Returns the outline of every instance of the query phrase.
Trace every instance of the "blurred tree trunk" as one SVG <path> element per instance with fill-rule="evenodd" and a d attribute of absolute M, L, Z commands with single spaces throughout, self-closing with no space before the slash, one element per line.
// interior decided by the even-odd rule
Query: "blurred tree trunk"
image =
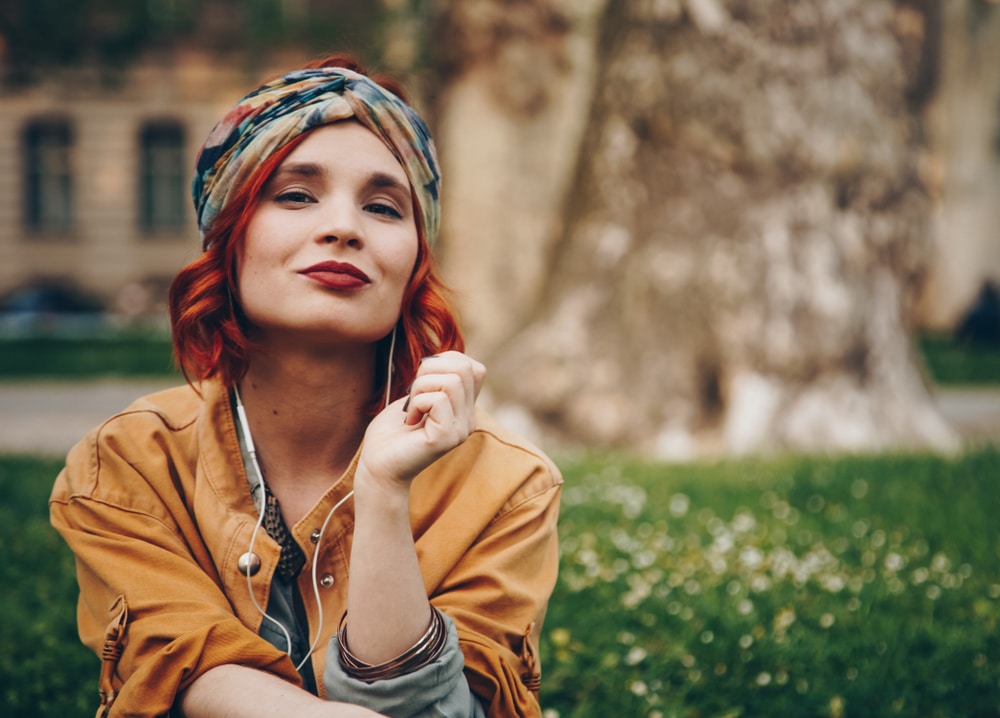
<path fill-rule="evenodd" d="M 905 94 L 912 80 L 899 30 L 920 7 L 880 0 L 607 0 L 590 54 L 567 51 L 594 24 L 567 15 L 571 2 L 517 3 L 479 0 L 447 4 L 442 24 L 454 53 L 437 120 L 446 175 L 446 253 L 449 278 L 484 301 L 472 305 L 473 346 L 482 335 L 497 408 L 517 407 L 545 439 L 630 448 L 670 457 L 769 450 L 867 449 L 913 445 L 951 447 L 955 438 L 935 410 L 911 350 L 908 326 L 915 285 L 927 262 L 929 201 L 917 175 L 919 128 Z M 555 19 L 551 24 L 514 25 L 521 4 Z"/>
<path fill-rule="evenodd" d="M 440 12 L 431 20 L 430 47 L 436 79 L 427 86 L 441 89 L 431 98 L 445 181 L 443 187 L 443 241 L 439 253 L 451 284 L 461 296 L 466 328 L 476 352 L 487 357 L 524 322 L 537 305 L 547 280 L 553 245 L 562 232 L 561 207 L 569 187 L 589 114 L 594 80 L 594 57 L 597 23 L 604 0 L 453 0 L 440 4 Z"/>
<path fill-rule="evenodd" d="M 991 280 L 1000 288 L 1000 5 L 994 0 L 947 0 L 941 8 L 941 49 L 934 95 L 926 113 L 930 148 L 930 173 L 938 206 L 934 221 L 935 250 L 931 270 L 920 297 L 920 322 L 938 330 L 952 330 L 973 302 L 985 282 Z"/>

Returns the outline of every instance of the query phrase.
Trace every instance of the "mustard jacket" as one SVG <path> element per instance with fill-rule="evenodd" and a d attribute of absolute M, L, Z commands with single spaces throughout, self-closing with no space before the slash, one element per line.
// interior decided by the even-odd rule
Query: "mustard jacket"
<path fill-rule="evenodd" d="M 102 657 L 100 716 L 167 715 L 177 695 L 201 674 L 220 664 L 235 663 L 269 671 L 299 685 L 301 681 L 289 657 L 258 635 L 262 618 L 249 597 L 246 577 L 236 565 L 247 550 L 256 521 L 226 388 L 208 381 L 195 390 L 186 386 L 151 394 L 102 424 L 71 450 L 50 498 L 51 521 L 76 554 L 79 586 L 78 624 L 82 641 Z M 411 520 L 428 597 L 457 624 L 469 684 L 491 716 L 538 716 L 539 666 L 536 641 L 558 570 L 556 526 L 562 478 L 549 459 L 481 414 L 471 438 L 416 477 L 411 489 Z M 317 565 L 323 609 L 320 646 L 311 663 L 322 695 L 325 646 L 345 612 L 354 505 L 350 500 L 335 512 L 322 538 Z M 313 532 L 319 529 L 332 506 L 352 488 L 354 465 L 291 531 L 309 559 L 299 583 L 313 637 L 319 618 L 312 586 Z M 257 602 L 265 607 L 280 547 L 261 530 L 253 546 L 263 565 L 251 581 Z"/>

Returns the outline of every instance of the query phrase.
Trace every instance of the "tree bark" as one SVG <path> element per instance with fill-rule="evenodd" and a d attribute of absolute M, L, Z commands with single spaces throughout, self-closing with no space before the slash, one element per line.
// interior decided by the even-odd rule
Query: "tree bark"
<path fill-rule="evenodd" d="M 550 267 L 552 249 L 561 232 L 561 212 L 589 112 L 593 83 L 596 26 L 604 0 L 451 0 L 432 21 L 430 37 L 447 39 L 429 42 L 437 80 L 428 86 L 443 88 L 428 100 L 434 108 L 436 137 L 442 161 L 444 215 L 439 255 L 448 281 L 460 297 L 471 349 L 481 356 L 489 356 L 522 325 L 542 296 Z"/>
<path fill-rule="evenodd" d="M 542 68 L 527 84 L 545 98 L 546 119 L 531 127 L 484 77 L 524 78 L 501 70 L 511 33 L 496 33 L 496 51 L 479 56 L 449 89 L 439 120 L 447 180 L 475 199 L 481 224 L 447 224 L 450 275 L 476 277 L 465 288 L 476 293 L 471 325 L 494 328 L 486 346 L 496 409 L 544 441 L 626 448 L 672 458 L 772 450 L 860 450 L 907 446 L 954 447 L 955 437 L 936 412 L 914 357 L 908 332 L 914 288 L 928 258 L 927 222 L 930 204 L 917 175 L 919 129 L 906 98 L 908 75 L 899 33 L 900 7 L 891 0 L 653 0 L 608 0 L 596 40 L 593 98 L 560 113 L 564 97 L 550 45 L 524 69 Z M 453 138 L 476 127 L 506 139 L 493 154 Z M 572 126 L 578 113 L 587 119 L 582 132 L 546 134 L 555 116 Z M 451 105 L 462 91 L 481 96 Z M 447 193 L 445 213 L 457 211 Z"/>
<path fill-rule="evenodd" d="M 942 3 L 938 82 L 926 113 L 929 141 L 926 175 L 934 191 L 936 208 L 933 221 L 934 252 L 928 276 L 920 294 L 919 319 L 923 326 L 941 331 L 952 330 L 975 300 L 983 284 L 991 281 L 1000 289 L 1000 127 L 1000 5 L 986 0 L 950 0 Z"/>

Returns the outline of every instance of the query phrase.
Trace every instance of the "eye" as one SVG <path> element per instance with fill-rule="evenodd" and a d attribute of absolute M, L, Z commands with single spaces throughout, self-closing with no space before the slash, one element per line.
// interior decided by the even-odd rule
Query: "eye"
<path fill-rule="evenodd" d="M 289 189 L 276 194 L 274 198 L 275 202 L 285 205 L 302 205 L 314 203 L 316 201 L 310 193 L 300 189 Z"/>
<path fill-rule="evenodd" d="M 372 202 L 365 205 L 365 211 L 381 216 L 394 219 L 402 219 L 403 215 L 394 205 L 386 202 Z"/>

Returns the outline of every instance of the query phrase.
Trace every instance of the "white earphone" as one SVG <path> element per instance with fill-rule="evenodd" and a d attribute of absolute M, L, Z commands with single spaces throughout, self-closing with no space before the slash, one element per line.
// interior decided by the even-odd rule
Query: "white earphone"
<path fill-rule="evenodd" d="M 239 423 L 246 450 L 249 456 L 254 475 L 249 477 L 252 498 L 258 511 L 258 517 L 250 538 L 247 555 L 252 556 L 256 538 L 265 518 L 266 508 L 266 487 L 263 474 L 259 464 L 246 413 L 238 388 L 235 384 L 233 388 Z M 318 612 L 317 633 L 301 662 L 295 667 L 299 672 L 316 649 L 319 642 L 323 621 L 323 605 L 321 600 L 317 578 L 317 570 L 318 558 L 323 535 L 333 515 L 354 494 L 352 489 L 330 509 L 321 527 L 315 544 L 311 569 L 311 581 Z M 291 654 L 292 642 L 288 630 L 282 623 L 270 615 L 258 603 L 253 591 L 251 578 L 253 573 L 247 569 L 245 573 L 249 595 L 255 608 L 265 620 L 269 621 L 278 627 L 286 640 L 287 652 Z M 388 356 L 384 408 L 390 403 L 394 353 L 397 332 L 395 326 L 392 332 Z"/>

